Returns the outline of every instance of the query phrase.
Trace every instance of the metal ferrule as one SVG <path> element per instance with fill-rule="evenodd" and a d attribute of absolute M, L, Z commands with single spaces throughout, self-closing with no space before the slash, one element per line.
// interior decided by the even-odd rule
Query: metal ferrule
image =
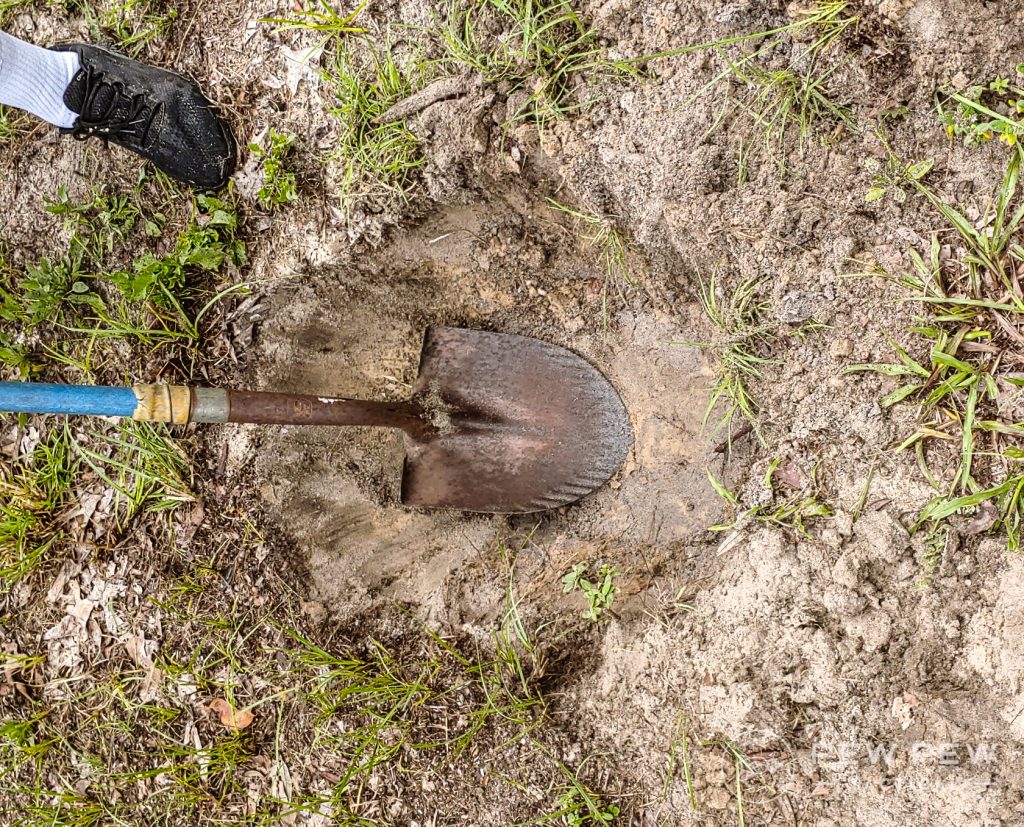
<path fill-rule="evenodd" d="M 228 423 L 229 408 L 228 393 L 226 389 L 202 388 L 195 388 L 191 390 L 192 398 L 192 408 L 190 421 L 198 423 Z"/>
<path fill-rule="evenodd" d="M 184 386 L 156 384 L 139 384 L 132 388 L 138 402 L 137 406 L 132 416 L 134 420 L 177 424 L 187 424 L 190 420 L 191 398 L 191 390 Z"/>

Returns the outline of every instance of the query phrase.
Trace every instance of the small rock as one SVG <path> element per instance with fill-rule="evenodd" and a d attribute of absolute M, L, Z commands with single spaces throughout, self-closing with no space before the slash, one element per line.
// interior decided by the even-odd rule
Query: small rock
<path fill-rule="evenodd" d="M 851 340 L 847 338 L 841 338 L 832 342 L 830 348 L 830 352 L 833 357 L 840 358 L 845 358 L 850 356 L 853 351 L 853 344 Z"/>

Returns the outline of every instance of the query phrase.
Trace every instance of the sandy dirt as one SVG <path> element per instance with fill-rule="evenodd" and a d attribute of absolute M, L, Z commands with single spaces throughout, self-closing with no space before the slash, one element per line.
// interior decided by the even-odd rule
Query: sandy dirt
<path fill-rule="evenodd" d="M 287 230 L 298 274 L 272 293 L 251 354 L 251 381 L 259 387 L 400 399 L 413 379 L 420 332 L 434 322 L 533 335 L 574 349 L 602 369 L 623 395 L 636 432 L 636 449 L 611 485 L 560 513 L 513 519 L 410 512 L 395 506 L 401 447 L 398 437 L 381 432 L 248 431 L 230 441 L 239 464 L 252 463 L 270 520 L 306 562 L 309 598 L 338 623 L 401 602 L 443 628 L 484 638 L 501 613 L 502 563 L 493 550 L 525 536 L 515 582 L 534 618 L 570 610 L 559 577 L 579 560 L 611 561 L 626 574 L 615 614 L 587 634 L 585 648 L 562 661 L 555 712 L 577 759 L 593 753 L 628 797 L 632 824 L 737 824 L 734 746 L 743 756 L 745 822 L 830 825 L 1011 824 L 1021 819 L 1019 753 L 1022 733 L 1020 565 L 995 541 L 958 543 L 946 551 L 931 586 L 919 589 L 921 542 L 905 528 L 929 495 L 911 463 L 885 450 L 907 424 L 877 407 L 879 380 L 839 377 L 845 363 L 885 357 L 885 332 L 906 318 L 878 282 L 847 277 L 854 257 L 897 262 L 934 222 L 920 203 L 865 207 L 873 145 L 869 135 L 854 132 L 796 155 L 789 175 L 763 161 L 737 186 L 736 147 L 742 120 L 707 135 L 720 95 L 680 105 L 715 69 L 707 55 L 654 63 L 654 81 L 615 88 L 587 114 L 557 123 L 539 137 L 533 127 L 498 128 L 501 97 L 487 88 L 430 106 L 411 121 L 428 152 L 424 188 L 406 214 L 377 216 L 343 227 L 325 213 L 321 230 Z M 934 120 L 930 97 L 938 84 L 997 73 L 1022 58 L 1016 14 L 1003 3 L 862 3 L 861 44 L 850 48 L 836 85 L 864 116 L 901 103 L 910 111 L 892 138 L 909 155 L 937 157 L 943 189 L 961 197 L 986 193 L 999 173 L 999 154 L 950 149 Z M 699 425 L 713 375 L 703 352 L 678 342 L 709 337 L 696 300 L 697 278 L 716 269 L 729 285 L 756 275 L 783 333 L 760 393 L 768 448 L 742 438 L 730 456 Z M 761 3 L 612 3 L 587 8 L 621 54 L 639 54 L 778 24 L 786 10 Z M 807 536 L 748 524 L 720 536 L 704 531 L 726 513 L 705 477 L 708 467 L 734 490 L 752 491 L 774 455 L 820 474 L 833 515 Z M 543 200 L 554 194 L 612 217 L 630 240 L 635 285 L 616 301 L 605 333 L 593 284 L 601 266 L 572 223 Z M 697 808 L 692 810 L 679 756 L 680 725 L 687 726 Z M 300 81 L 288 124 L 301 127 L 316 90 Z M 802 339 L 795 329 L 810 317 L 829 327 Z M 477 824 L 516 819 L 483 807 Z M 852 519 L 870 474 L 869 507 Z"/>

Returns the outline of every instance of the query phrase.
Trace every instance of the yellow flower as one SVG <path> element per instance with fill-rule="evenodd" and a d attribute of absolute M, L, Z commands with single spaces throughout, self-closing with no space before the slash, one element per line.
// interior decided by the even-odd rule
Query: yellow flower
<path fill-rule="evenodd" d="M 952 124 L 948 124 L 946 130 L 947 128 L 947 133 L 952 136 L 954 133 L 954 125 Z"/>
<path fill-rule="evenodd" d="M 990 140 L 992 137 L 992 133 L 987 131 L 982 136 L 983 140 Z"/>
<path fill-rule="evenodd" d="M 1017 141 L 1017 136 L 1013 133 L 1002 133 L 998 136 L 1000 140 L 1005 141 L 1009 146 L 1013 146 Z"/>

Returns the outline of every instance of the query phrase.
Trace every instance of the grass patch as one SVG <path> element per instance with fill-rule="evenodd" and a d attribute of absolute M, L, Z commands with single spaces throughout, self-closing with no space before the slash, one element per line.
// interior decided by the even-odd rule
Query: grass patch
<path fill-rule="evenodd" d="M 182 504 L 193 501 L 191 490 L 191 469 L 186 455 L 166 433 L 166 427 L 123 419 L 111 433 L 93 432 L 88 443 L 79 443 L 77 448 L 82 460 L 115 494 L 114 512 L 120 530 L 142 510 L 152 513 L 172 511 Z"/>
<path fill-rule="evenodd" d="M 390 48 L 376 46 L 371 43 L 343 41 L 337 45 L 324 68 L 324 77 L 334 100 L 327 108 L 338 124 L 337 144 L 328 162 L 339 165 L 339 183 L 342 206 L 349 215 L 358 207 L 390 205 L 404 202 L 415 183 L 415 173 L 425 163 L 417 138 L 402 121 L 382 121 L 381 117 L 393 106 L 418 90 L 427 79 L 423 63 L 414 59 L 402 64 Z"/>
<path fill-rule="evenodd" d="M 164 37 L 177 19 L 178 11 L 173 5 L 165 0 L 105 0 L 99 3 L 88 2 L 84 0 L 60 0 L 66 9 L 77 12 L 83 16 L 89 28 L 94 42 L 112 42 L 116 48 L 132 57 L 137 57 L 151 45 Z"/>
<path fill-rule="evenodd" d="M 898 450 L 914 450 L 923 475 L 938 493 L 920 513 L 916 525 L 932 534 L 947 520 L 967 513 L 975 516 L 965 528 L 969 535 L 1004 530 L 1011 550 L 1021 547 L 1022 497 L 1024 486 L 1024 412 L 1020 407 L 1023 383 L 1018 354 L 1023 343 L 1024 301 L 1017 272 L 1024 260 L 1021 238 L 1024 206 L 1018 192 L 1022 150 L 1014 145 L 998 189 L 978 220 L 969 220 L 961 210 L 945 201 L 920 179 L 911 182 L 948 223 L 950 229 L 933 234 L 926 250 L 911 249 L 912 271 L 895 275 L 876 268 L 874 272 L 908 289 L 908 300 L 920 304 L 923 315 L 909 330 L 927 345 L 926 355 L 920 356 L 890 339 L 897 358 L 894 362 L 852 364 L 846 373 L 868 372 L 897 379 L 897 385 L 880 399 L 883 408 L 913 404 L 918 414 L 918 427 L 898 444 Z"/>
<path fill-rule="evenodd" d="M 749 423 L 761 442 L 765 443 L 758 419 L 759 407 L 750 390 L 751 382 L 762 379 L 764 367 L 777 363 L 769 355 L 776 336 L 777 325 L 764 321 L 769 306 L 759 295 L 759 280 L 745 279 L 727 298 L 721 294 L 713 271 L 708 282 L 700 281 L 700 304 L 714 331 L 713 339 L 703 342 L 681 341 L 676 343 L 700 348 L 711 353 L 715 361 L 716 378 L 702 420 L 702 427 L 707 429 L 716 409 L 721 404 L 725 408 L 710 432 L 714 435 L 725 429 L 731 444 L 734 427 L 733 421 L 737 413 Z"/>
<path fill-rule="evenodd" d="M 0 583 L 9 586 L 21 580 L 42 563 L 48 554 L 64 537 L 64 531 L 56 521 L 76 478 L 78 460 L 72 449 L 72 439 L 69 429 L 65 426 L 50 431 L 32 451 L 30 455 L 15 463 L 0 462 L 0 574 Z"/>
<path fill-rule="evenodd" d="M 440 40 L 444 55 L 438 62 L 448 70 L 457 72 L 466 69 L 476 72 L 488 83 L 505 85 L 509 99 L 518 101 L 507 117 L 507 122 L 530 121 L 541 127 L 549 121 L 586 108 L 599 98 L 586 90 L 594 83 L 641 77 L 633 62 L 608 58 L 606 49 L 600 45 L 598 32 L 583 19 L 568 0 L 473 0 L 464 3 L 457 0 L 448 7 L 445 21 L 437 26 L 436 37 Z"/>
<path fill-rule="evenodd" d="M 849 108 L 837 102 L 827 83 L 840 65 L 828 59 L 830 49 L 847 31 L 858 25 L 859 19 L 848 0 L 814 0 L 808 8 L 796 9 L 790 22 L 770 29 L 701 43 L 645 56 L 647 61 L 704 51 L 715 52 L 725 67 L 682 103 L 685 108 L 710 90 L 728 81 L 735 90 L 728 95 L 708 134 L 715 132 L 733 115 L 743 115 L 761 135 L 759 145 L 763 155 L 774 160 L 781 170 L 787 167 L 789 141 L 793 135 L 801 152 L 814 135 L 826 136 L 821 128 L 854 127 L 857 121 Z M 746 179 L 746 164 L 752 147 L 741 142 L 739 154 L 739 177 L 741 184 Z"/>
<path fill-rule="evenodd" d="M 236 281 L 211 291 L 201 285 L 211 279 L 223 280 L 245 263 L 245 246 L 238 237 L 238 220 L 232 204 L 212 197 L 198 196 L 178 233 L 166 238 L 171 226 L 162 212 L 144 212 L 133 195 L 112 196 L 99 189 L 87 202 L 73 202 L 63 188 L 47 203 L 46 210 L 62 217 L 68 240 L 66 252 L 58 256 L 44 256 L 21 271 L 0 267 L 0 320 L 10 323 L 17 334 L 7 334 L 21 349 L 8 347 L 0 356 L 24 375 L 31 371 L 32 358 L 23 343 L 30 339 L 54 361 L 79 369 L 86 379 L 94 376 L 95 368 L 118 353 L 117 341 L 134 342 L 152 349 L 165 348 L 170 358 L 186 353 L 185 363 L 194 359 L 201 339 L 203 319 L 219 300 L 246 287 Z M 126 261 L 124 249 L 140 242 L 144 251 Z"/>

